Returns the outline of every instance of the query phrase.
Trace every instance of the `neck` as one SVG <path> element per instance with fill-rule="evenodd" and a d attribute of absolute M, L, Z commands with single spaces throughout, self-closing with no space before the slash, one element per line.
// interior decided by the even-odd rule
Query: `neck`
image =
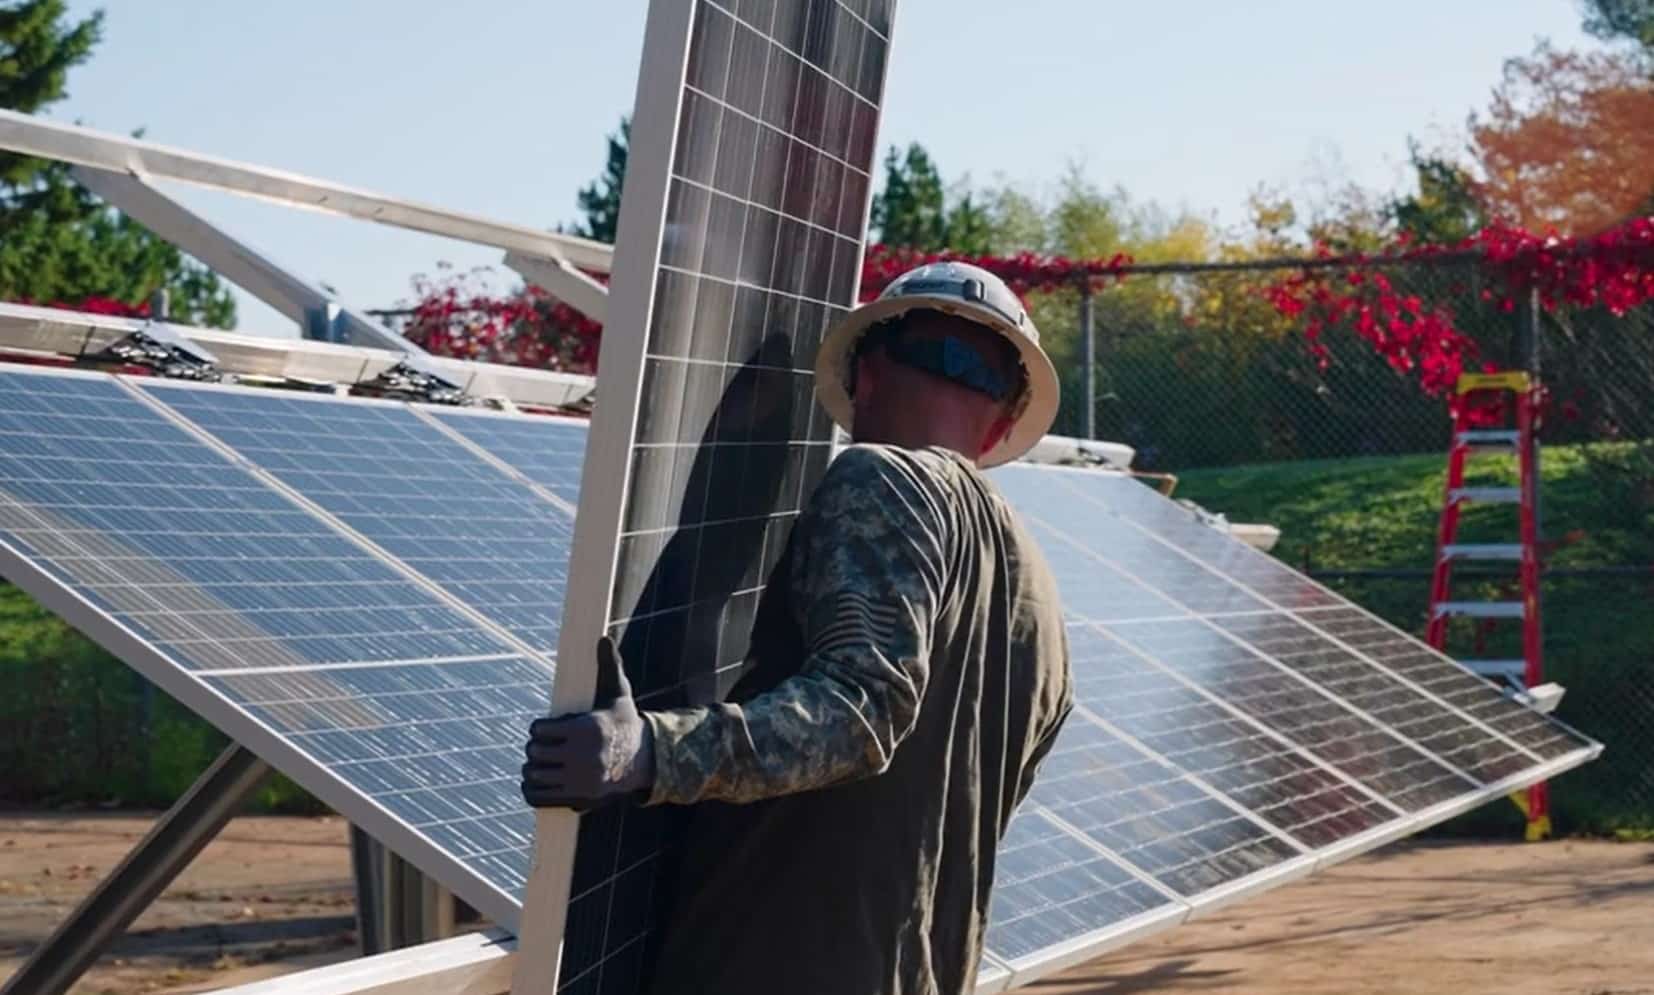
<path fill-rule="evenodd" d="M 921 449 L 931 447 L 942 447 L 959 453 L 970 459 L 976 459 L 978 442 L 956 427 L 907 423 L 886 427 L 881 431 L 856 431 L 853 436 L 855 441 L 896 446 L 907 449 Z"/>

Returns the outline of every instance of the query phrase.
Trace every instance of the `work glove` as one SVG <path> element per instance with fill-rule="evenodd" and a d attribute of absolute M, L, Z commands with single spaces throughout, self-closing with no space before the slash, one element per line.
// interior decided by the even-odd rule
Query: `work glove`
<path fill-rule="evenodd" d="M 588 811 L 616 797 L 646 790 L 653 785 L 653 742 L 651 730 L 637 709 L 616 645 L 607 635 L 598 641 L 596 689 L 592 711 L 537 719 L 531 725 L 521 783 L 523 798 L 532 807 L 560 807 Z"/>

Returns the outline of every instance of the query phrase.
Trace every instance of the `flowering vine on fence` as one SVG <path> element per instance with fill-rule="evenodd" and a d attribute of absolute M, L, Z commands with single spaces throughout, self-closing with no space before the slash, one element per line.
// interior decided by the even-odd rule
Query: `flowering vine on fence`
<path fill-rule="evenodd" d="M 415 289 L 420 298 L 407 317 L 403 335 L 435 355 L 585 374 L 595 373 L 601 336 L 601 325 L 537 287 L 526 286 L 501 297 L 468 287 L 467 280 L 481 271 L 453 275 L 434 280 L 415 278 Z"/>
<path fill-rule="evenodd" d="M 59 300 L 41 304 L 26 298 L 21 298 L 16 302 L 21 304 L 119 317 L 138 318 L 147 318 L 150 314 L 150 307 L 147 301 L 134 305 L 114 298 L 93 295 L 71 302 Z"/>
<path fill-rule="evenodd" d="M 1329 357 L 1322 334 L 1330 328 L 1347 327 L 1374 348 L 1401 374 L 1416 373 L 1421 388 L 1434 397 L 1449 391 L 1478 351 L 1475 341 L 1458 329 L 1450 307 L 1398 291 L 1379 267 L 1400 262 L 1422 263 L 1445 257 L 1475 257 L 1494 280 L 1481 297 L 1508 313 L 1532 293 L 1546 312 L 1564 304 L 1582 307 L 1601 306 L 1620 317 L 1654 297 L 1654 218 L 1639 218 L 1599 235 L 1583 238 L 1540 236 L 1502 224 L 1490 225 L 1455 245 L 1410 246 L 1400 238 L 1392 251 L 1381 255 L 1334 257 L 1321 247 L 1315 264 L 1267 285 L 1263 292 L 1278 312 L 1299 319 L 1311 352 L 1324 369 Z"/>

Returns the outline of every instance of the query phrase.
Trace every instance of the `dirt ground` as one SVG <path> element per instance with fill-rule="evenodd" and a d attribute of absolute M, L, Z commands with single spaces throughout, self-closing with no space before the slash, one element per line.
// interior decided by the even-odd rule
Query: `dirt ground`
<path fill-rule="evenodd" d="M 1133 993 L 1395 993 L 1417 995 L 1471 991 L 1557 995 L 1654 995 L 1654 844 L 1565 841 L 1537 845 L 1412 843 L 1397 845 L 1070 970 L 1029 990 L 1048 995 L 1129 995 Z M 243 818 L 235 821 L 74 990 L 78 993 L 198 992 L 355 956 L 347 826 L 339 819 Z M 0 814 L 0 977 L 6 977 L 146 830 L 149 819 L 127 815 Z"/>

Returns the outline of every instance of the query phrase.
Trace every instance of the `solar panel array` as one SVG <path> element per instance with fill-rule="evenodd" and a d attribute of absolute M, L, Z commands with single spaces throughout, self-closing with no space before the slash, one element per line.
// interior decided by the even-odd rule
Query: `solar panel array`
<path fill-rule="evenodd" d="M 632 133 L 633 151 L 611 285 L 612 309 L 602 352 L 603 379 L 581 507 L 616 506 L 618 515 L 582 515 L 574 555 L 582 584 L 603 592 L 601 603 L 569 602 L 557 700 L 578 683 L 589 687 L 595 637 L 605 629 L 616 635 L 639 703 L 659 707 L 720 699 L 739 674 L 759 597 L 799 512 L 832 458 L 832 425 L 814 401 L 812 369 L 824 330 L 852 305 L 859 281 L 893 0 L 699 0 L 689 3 L 653 3 Z M 654 907 L 666 900 L 675 814 L 659 810 L 613 808 L 581 818 L 557 985 L 564 991 L 626 991 L 647 971 Z M 635 409 L 614 402 L 635 395 Z"/>
<path fill-rule="evenodd" d="M 546 709 L 552 666 L 539 647 L 550 638 L 526 598 L 567 572 L 569 518 L 558 499 L 579 472 L 580 424 L 535 418 L 0 366 L 0 572 L 499 922 L 515 925 L 525 888 L 533 821 L 516 792 L 525 724 Z M 988 987 L 1018 982 L 1409 832 L 1594 756 L 1596 744 L 1518 704 L 1449 660 L 1126 478 L 1102 472 L 1011 466 L 992 474 L 1047 553 L 1067 609 L 1077 707 L 1001 849 L 983 976 Z M 611 930 L 645 936 L 654 878 L 638 872 L 612 884 Z M 630 820 L 623 831 L 592 838 L 606 862 L 661 846 Z M 565 954 L 602 962 L 603 936 L 571 921 Z M 613 971 L 608 990 L 627 990 L 636 974 Z"/>

